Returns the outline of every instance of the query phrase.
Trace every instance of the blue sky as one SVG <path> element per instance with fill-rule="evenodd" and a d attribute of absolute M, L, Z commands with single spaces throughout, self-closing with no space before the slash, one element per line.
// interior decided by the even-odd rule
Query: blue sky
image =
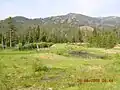
<path fill-rule="evenodd" d="M 38 18 L 42 17 L 42 18 L 46 17 L 51 16 L 61 15 L 69 13 L 77 13 L 84 14 L 90 16 L 98 16 L 96 17 L 105 16 L 120 16 L 120 0 L 0 0 L 0 11 L 1 11 L 0 15 L 0 19 L 3 19 L 9 16 L 24 16 L 30 18 Z"/>

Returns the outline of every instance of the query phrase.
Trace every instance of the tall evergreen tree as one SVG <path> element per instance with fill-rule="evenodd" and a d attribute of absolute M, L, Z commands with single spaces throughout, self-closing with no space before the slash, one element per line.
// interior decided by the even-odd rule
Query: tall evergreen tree
<path fill-rule="evenodd" d="M 16 43 L 16 36 L 17 38 L 16 33 L 16 28 L 14 24 L 13 23 L 14 21 L 11 16 L 10 18 L 9 16 L 8 20 L 9 30 L 8 34 L 9 32 L 9 46 L 11 47 L 15 45 Z"/>

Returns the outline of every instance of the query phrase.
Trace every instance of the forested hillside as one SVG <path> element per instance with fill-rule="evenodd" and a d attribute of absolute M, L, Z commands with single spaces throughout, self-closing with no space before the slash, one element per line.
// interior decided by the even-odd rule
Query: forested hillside
<path fill-rule="evenodd" d="M 103 27 L 107 29 L 108 28 L 112 28 L 110 27 L 114 28 L 115 26 L 119 27 L 120 25 L 120 17 L 113 17 L 115 16 L 105 17 L 100 18 L 96 17 L 91 17 L 80 14 L 70 13 L 66 15 L 57 16 L 53 16 L 45 18 L 41 18 L 31 19 L 24 17 L 20 16 L 12 17 L 13 21 L 13 23 L 14 23 L 18 30 L 18 31 L 22 32 L 27 30 L 28 27 L 32 27 L 38 25 L 45 25 L 47 27 L 52 24 L 53 29 L 56 25 L 61 24 L 66 24 L 78 27 L 81 26 L 85 25 L 86 26 L 98 26 L 99 28 Z M 0 32 L 4 32 L 8 30 L 8 18 L 4 20 L 1 20 L 0 23 Z"/>
<path fill-rule="evenodd" d="M 34 43 L 44 42 L 61 43 L 75 43 L 73 42 L 80 43 L 88 43 L 91 45 L 89 46 L 102 47 L 114 47 L 115 44 L 119 43 L 119 38 L 120 38 L 119 34 L 120 32 L 119 27 L 120 21 L 119 17 L 108 17 L 100 19 L 101 18 L 96 18 L 85 16 L 85 15 L 70 13 L 70 14 L 59 16 L 50 17 L 42 19 L 43 18 L 35 19 L 30 19 L 23 17 L 18 16 L 16 17 L 10 17 L 0 22 L 0 39 L 1 47 L 15 47 L 17 44 L 19 47 L 19 44 L 23 46 L 27 44 Z M 102 24 L 101 22 L 102 20 Z"/>

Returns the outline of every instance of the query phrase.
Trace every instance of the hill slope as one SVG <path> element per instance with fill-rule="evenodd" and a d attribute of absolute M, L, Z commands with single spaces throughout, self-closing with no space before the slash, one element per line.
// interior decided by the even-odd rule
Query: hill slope
<path fill-rule="evenodd" d="M 18 30 L 18 31 L 22 32 L 28 28 L 29 26 L 38 25 L 44 25 L 59 24 L 67 24 L 71 25 L 79 27 L 78 26 L 88 25 L 91 26 L 101 26 L 101 24 L 104 28 L 108 28 L 106 27 L 110 28 L 115 26 L 116 24 L 119 28 L 120 24 L 120 17 L 111 16 L 107 17 L 98 18 L 96 17 L 92 17 L 80 14 L 72 13 L 70 13 L 66 15 L 57 16 L 53 16 L 45 18 L 41 18 L 31 19 L 25 17 L 19 16 L 13 17 L 12 19 L 14 20 L 14 24 L 15 24 Z M 5 20 L 1 20 L 0 23 L 0 32 L 4 32 L 8 30 L 8 21 L 6 18 Z"/>

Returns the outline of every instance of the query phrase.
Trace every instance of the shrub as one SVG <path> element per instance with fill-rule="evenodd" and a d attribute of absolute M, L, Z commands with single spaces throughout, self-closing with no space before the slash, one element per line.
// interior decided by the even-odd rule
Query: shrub
<path fill-rule="evenodd" d="M 16 45 L 16 49 L 22 50 L 22 43 L 20 43 Z"/>
<path fill-rule="evenodd" d="M 59 55 L 63 55 L 65 53 L 69 50 L 68 45 L 64 44 L 57 44 L 53 45 L 51 48 L 50 46 L 50 51 L 51 53 L 55 53 Z"/>
<path fill-rule="evenodd" d="M 36 59 L 33 63 L 32 67 L 33 71 L 34 72 L 47 71 L 48 71 L 48 67 L 43 65 L 41 61 L 38 59 Z"/>
<path fill-rule="evenodd" d="M 24 46 L 20 46 L 20 49 L 18 50 L 25 50 L 28 49 L 26 50 L 36 49 L 38 44 L 39 49 L 40 48 L 47 48 L 53 45 L 53 43 L 42 42 L 40 43 L 35 43 L 25 44 Z"/>
<path fill-rule="evenodd" d="M 2 49 L 3 48 L 1 43 L 0 45 L 0 49 Z"/>

